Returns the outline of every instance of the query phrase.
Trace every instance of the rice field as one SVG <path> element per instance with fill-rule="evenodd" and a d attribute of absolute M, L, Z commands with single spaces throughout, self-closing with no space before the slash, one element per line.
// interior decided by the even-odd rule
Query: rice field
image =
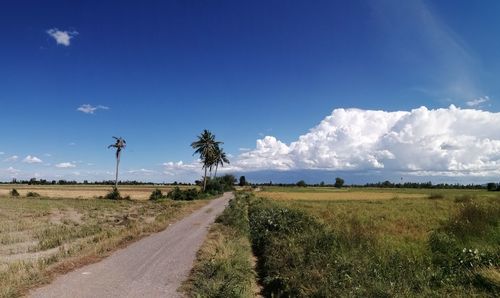
<path fill-rule="evenodd" d="M 48 282 L 54 274 L 63 273 L 87 263 L 97 261 L 117 248 L 151 233 L 162 230 L 175 220 L 204 205 L 207 201 L 193 201 L 187 202 L 166 200 L 160 202 L 93 199 L 75 199 L 61 198 L 77 191 L 81 197 L 88 198 L 87 188 L 65 186 L 58 190 L 54 187 L 17 188 L 21 194 L 28 191 L 35 191 L 46 194 L 59 192 L 60 197 L 52 198 L 43 197 L 37 198 L 14 198 L 6 196 L 0 197 L 0 297 L 20 296 L 28 288 Z M 145 198 L 149 193 L 149 187 L 133 187 L 134 193 L 142 193 L 140 198 Z M 106 191 L 104 187 L 91 187 L 88 190 L 98 193 Z"/>
<path fill-rule="evenodd" d="M 25 196 L 29 192 L 35 192 L 39 194 L 43 197 L 58 198 L 73 198 L 88 199 L 95 198 L 106 195 L 113 187 L 110 185 L 42 185 L 0 184 L 0 197 L 7 196 L 13 188 L 17 189 L 21 196 Z M 151 192 L 157 188 L 161 190 L 164 193 L 168 193 L 174 186 L 154 185 L 124 185 L 119 187 L 120 193 L 124 196 L 129 196 L 134 200 L 148 200 Z M 196 186 L 178 186 L 181 188 L 192 188 Z"/>
<path fill-rule="evenodd" d="M 290 235 L 263 236 L 265 240 L 258 240 L 255 245 L 264 244 L 265 253 L 261 256 L 264 270 L 261 277 L 270 293 L 286 293 L 293 290 L 294 295 L 305 296 L 321 293 L 336 293 L 341 296 L 422 296 L 485 297 L 498 295 L 500 288 L 500 198 L 498 193 L 476 190 L 368 189 L 343 189 L 283 187 L 265 188 L 254 194 L 265 199 L 264 204 L 256 203 L 254 223 L 262 220 L 262 227 L 288 231 Z M 303 262 L 301 269 L 310 266 L 311 274 L 317 274 L 317 285 L 312 286 L 302 274 L 289 265 L 292 252 L 296 253 L 294 258 Z M 317 222 L 325 229 L 320 232 L 313 230 L 294 234 L 296 230 L 307 229 L 313 222 Z M 307 246 L 310 241 L 316 241 L 325 247 Z M 321 240 L 329 234 L 333 242 Z M 260 237 L 262 230 L 252 237 Z M 339 284 L 333 287 L 330 280 Z M 308 215 L 299 216 L 295 211 Z M 325 262 L 331 267 L 323 268 Z"/>

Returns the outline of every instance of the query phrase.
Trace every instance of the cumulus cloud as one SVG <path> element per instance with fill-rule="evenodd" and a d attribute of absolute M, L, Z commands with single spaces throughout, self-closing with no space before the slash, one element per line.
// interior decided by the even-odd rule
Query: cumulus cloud
<path fill-rule="evenodd" d="M 4 158 L 4 162 L 13 162 L 17 161 L 19 157 L 17 155 L 13 155 L 9 157 L 5 159 Z"/>
<path fill-rule="evenodd" d="M 77 110 L 86 114 L 93 114 L 98 110 L 108 110 L 109 108 L 109 107 L 101 105 L 95 106 L 93 106 L 89 104 L 84 104 L 77 108 Z"/>
<path fill-rule="evenodd" d="M 31 163 L 29 164 L 36 163 L 42 163 L 42 160 L 35 156 L 27 155 L 29 156 L 26 156 L 23 160 L 24 163 Z"/>
<path fill-rule="evenodd" d="M 75 168 L 76 166 L 76 165 L 70 162 L 61 162 L 63 163 L 59 163 L 55 165 L 58 168 Z"/>
<path fill-rule="evenodd" d="M 466 102 L 467 106 L 472 107 L 477 107 L 484 103 L 488 102 L 491 99 L 487 96 L 482 97 L 478 98 L 477 98 Z"/>
<path fill-rule="evenodd" d="M 285 144 L 270 135 L 258 141 L 255 149 L 241 154 L 235 164 L 243 169 L 266 170 L 284 170 L 307 169 L 336 170 L 383 170 L 427 175 L 434 173 L 441 175 L 486 175 L 496 173 L 500 168 L 500 132 L 494 128 L 500 126 L 500 114 L 471 109 L 461 109 L 452 105 L 448 108 L 431 110 L 423 107 L 409 111 L 386 112 L 355 109 L 336 109 L 318 125 L 292 143 Z"/>
<path fill-rule="evenodd" d="M 199 172 L 200 170 L 200 162 L 184 163 L 183 161 L 179 161 L 177 162 L 169 162 L 163 163 L 163 165 L 164 169 L 163 174 L 172 176 L 180 174 L 193 173 Z"/>
<path fill-rule="evenodd" d="M 267 136 L 256 141 L 256 148 L 241 152 L 240 155 L 231 160 L 231 164 L 219 169 L 220 173 L 230 172 L 235 173 L 267 171 L 315 171 L 319 172 L 336 171 L 359 173 L 374 172 L 400 175 L 458 177 L 491 177 L 500 175 L 500 131 L 494 128 L 500 127 L 500 114 L 474 109 L 461 109 L 452 105 L 448 108 L 432 109 L 422 107 L 408 111 L 381 111 L 354 109 L 336 109 L 307 133 L 298 137 L 296 141 L 287 144 L 272 136 Z M 203 174 L 200 161 L 187 162 L 164 162 L 164 174 L 174 178 L 183 177 L 198 178 Z"/>
<path fill-rule="evenodd" d="M 50 35 L 56 42 L 58 44 L 65 46 L 70 46 L 71 42 L 71 39 L 75 37 L 79 33 L 76 31 L 63 31 L 56 28 L 53 28 L 46 31 L 46 33 Z"/>

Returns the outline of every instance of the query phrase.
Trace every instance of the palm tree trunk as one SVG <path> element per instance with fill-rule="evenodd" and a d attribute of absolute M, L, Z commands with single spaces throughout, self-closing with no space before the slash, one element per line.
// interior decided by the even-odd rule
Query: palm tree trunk
<path fill-rule="evenodd" d="M 217 175 L 218 165 L 216 165 L 215 172 L 215 176 L 213 177 L 217 178 Z"/>
<path fill-rule="evenodd" d="M 117 158 L 116 169 L 115 184 L 115 189 L 117 189 L 118 177 L 118 173 L 120 160 L 120 156 L 118 154 Z"/>
<path fill-rule="evenodd" d="M 203 190 L 204 192 L 206 188 L 207 173 L 207 167 L 205 167 L 204 181 Z"/>

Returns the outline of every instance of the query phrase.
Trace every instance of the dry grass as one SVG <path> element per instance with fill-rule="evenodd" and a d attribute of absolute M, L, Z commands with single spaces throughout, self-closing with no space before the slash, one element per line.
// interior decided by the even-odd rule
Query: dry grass
<path fill-rule="evenodd" d="M 35 192 L 44 197 L 57 198 L 79 198 L 86 199 L 95 198 L 100 196 L 104 196 L 112 189 L 112 185 L 16 185 L 4 184 L 0 186 L 0 196 L 9 196 L 9 192 L 14 188 L 17 189 L 21 196 L 25 196 L 29 192 Z M 122 196 L 129 196 L 135 200 L 148 200 L 152 191 L 158 188 L 164 193 L 168 193 L 174 187 L 170 186 L 139 185 L 135 186 L 119 186 L 119 190 Z M 182 188 L 188 186 L 178 186 Z"/>
<path fill-rule="evenodd" d="M 63 273 L 90 262 L 94 262 L 107 255 L 117 248 L 151 233 L 162 230 L 171 222 L 206 204 L 206 201 L 183 202 L 166 201 L 160 202 L 124 201 L 65 199 L 56 199 L 0 198 L 0 297 L 9 297 L 18 296 L 29 288 L 49 281 L 55 273 Z"/>
<path fill-rule="evenodd" d="M 396 248 L 401 250 L 420 253 L 424 250 L 430 232 L 438 227 L 442 221 L 446 220 L 453 214 L 457 212 L 462 203 L 460 199 L 465 195 L 472 201 L 492 206 L 498 203 L 498 198 L 491 196 L 491 192 L 481 191 L 440 190 L 398 189 L 344 189 L 340 190 L 315 188 L 290 188 L 292 189 L 275 187 L 270 191 L 257 192 L 257 195 L 275 200 L 288 207 L 302 209 L 316 216 L 318 220 L 325 223 L 339 233 L 345 231 L 353 221 L 371 234 L 384 249 L 392 249 Z M 428 199 L 431 194 L 438 194 L 441 199 L 437 200 Z"/>

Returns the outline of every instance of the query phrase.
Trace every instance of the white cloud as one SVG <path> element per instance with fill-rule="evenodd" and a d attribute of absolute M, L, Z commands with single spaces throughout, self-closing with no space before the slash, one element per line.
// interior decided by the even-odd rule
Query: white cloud
<path fill-rule="evenodd" d="M 471 109 L 460 109 L 452 105 L 448 108 L 431 110 L 423 107 L 409 111 L 388 112 L 353 109 L 336 109 L 318 125 L 288 145 L 271 136 L 258 140 L 256 149 L 241 154 L 234 163 L 235 167 L 245 170 L 295 170 L 306 169 L 329 170 L 382 170 L 430 175 L 429 173 L 448 176 L 467 175 L 473 176 L 493 174 L 500 170 L 500 131 L 494 129 L 500 126 L 500 114 Z"/>
<path fill-rule="evenodd" d="M 70 162 L 61 162 L 63 163 L 59 163 L 55 165 L 58 168 L 75 168 L 76 166 L 76 165 Z"/>
<path fill-rule="evenodd" d="M 6 171 L 8 174 L 16 176 L 14 175 L 16 175 L 20 173 L 20 170 L 16 169 L 11 166 L 12 167 L 7 168 Z"/>
<path fill-rule="evenodd" d="M 142 168 L 141 169 L 135 170 L 131 170 L 127 171 L 127 173 L 135 175 L 142 175 L 149 176 L 157 173 L 156 171 Z"/>
<path fill-rule="evenodd" d="M 63 31 L 56 29 L 58 28 L 53 28 L 46 31 L 56 42 L 58 44 L 66 46 L 69 46 L 71 42 L 71 39 L 75 37 L 79 33 L 76 31 Z"/>
<path fill-rule="evenodd" d="M 36 163 L 42 163 L 42 160 L 35 156 L 27 155 L 29 156 L 26 156 L 23 160 L 24 163 L 31 163 L 29 164 Z"/>
<path fill-rule="evenodd" d="M 95 106 L 93 106 L 89 104 L 84 104 L 77 108 L 77 110 L 86 114 L 94 114 L 94 112 L 101 109 L 102 110 L 108 110 L 109 108 L 109 107 L 101 105 Z"/>
<path fill-rule="evenodd" d="M 482 97 L 478 98 L 477 98 L 466 102 L 467 106 L 472 107 L 477 107 L 484 103 L 488 102 L 491 99 L 487 96 Z"/>
<path fill-rule="evenodd" d="M 332 171 L 374 171 L 424 176 L 475 177 L 495 176 L 500 174 L 500 131 L 494 128 L 500 127 L 500 113 L 495 113 L 472 109 L 461 109 L 452 105 L 448 108 L 430 110 L 424 107 L 408 111 L 391 112 L 354 109 L 336 109 L 315 127 L 295 141 L 287 144 L 270 135 L 256 141 L 256 149 L 242 153 L 219 172 L 234 172 L 315 170 Z M 174 177 L 200 177 L 203 173 L 199 162 L 185 163 L 181 161 L 164 163 L 164 174 Z"/>
<path fill-rule="evenodd" d="M 13 155 L 9 157 L 5 159 L 4 158 L 4 162 L 13 162 L 17 161 L 19 157 L 17 155 Z"/>

